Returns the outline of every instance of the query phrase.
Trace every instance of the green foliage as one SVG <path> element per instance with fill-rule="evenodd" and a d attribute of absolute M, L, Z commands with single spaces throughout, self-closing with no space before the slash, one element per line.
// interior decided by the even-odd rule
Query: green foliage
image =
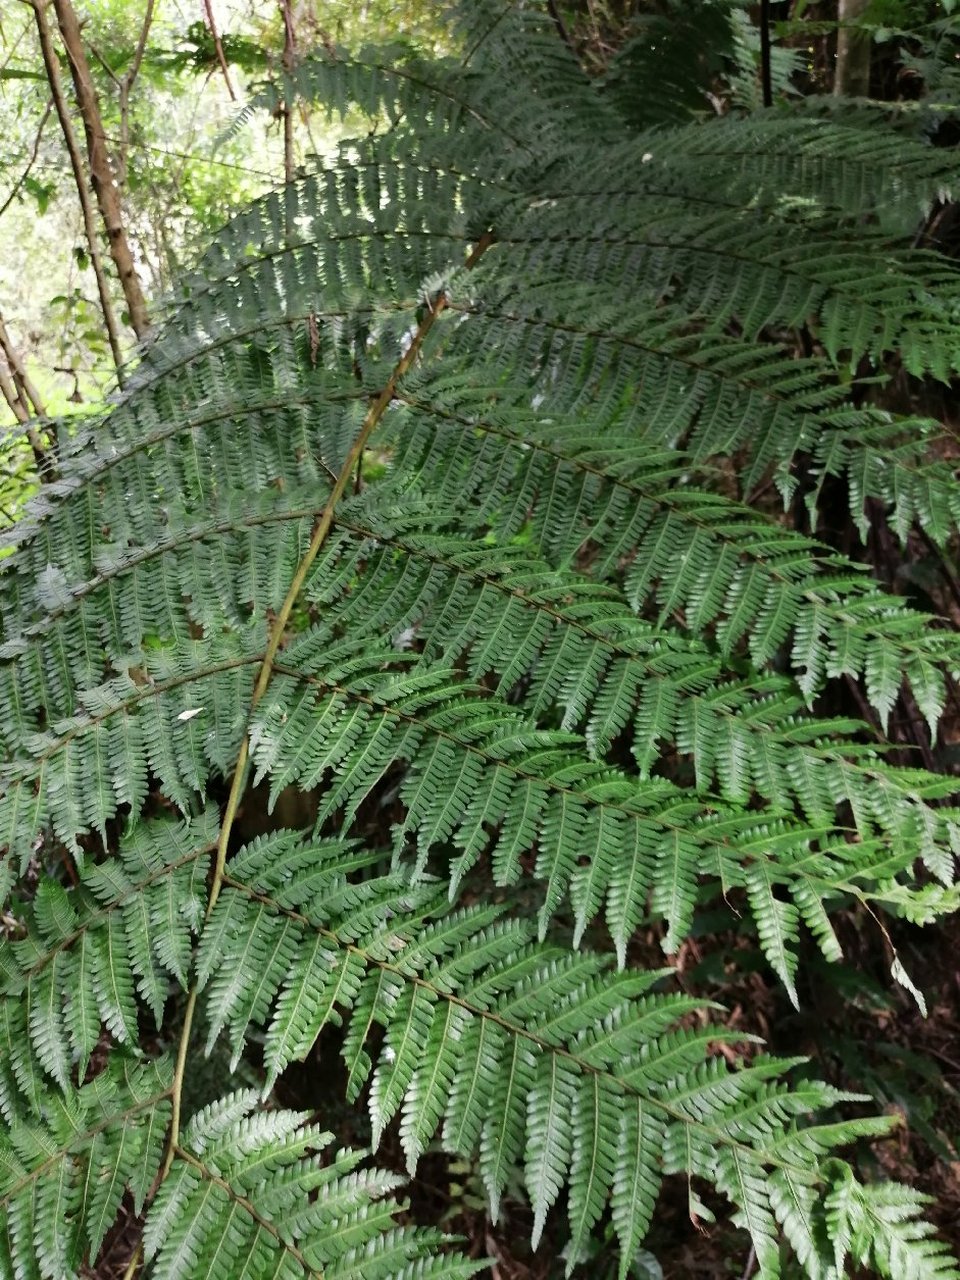
<path fill-rule="evenodd" d="M 47 1278 L 75 1274 L 82 1257 L 96 1257 L 127 1193 L 136 1217 L 149 1205 L 143 1230 L 144 1257 L 154 1277 L 204 1276 L 214 1280 L 324 1274 L 344 1278 L 411 1276 L 463 1280 L 481 1268 L 455 1252 L 440 1251 L 446 1242 L 440 1233 L 396 1226 L 395 1215 L 404 1207 L 392 1196 L 400 1180 L 393 1174 L 358 1167 L 362 1155 L 344 1150 L 325 1160 L 321 1154 L 331 1138 L 299 1112 L 260 1109 L 256 1091 L 230 1093 L 196 1114 L 187 1125 L 160 1188 L 151 1194 L 160 1173 L 173 1079 L 169 1063 L 100 1074 L 82 1088 L 41 1097 L 42 1125 L 14 1117 L 0 1148 L 0 1274 Z"/>
<path fill-rule="evenodd" d="M 325 1139 L 305 1115 L 277 1109 L 273 1089 L 332 1027 L 346 1068 L 348 1101 L 368 1108 L 374 1145 L 396 1124 L 411 1177 L 429 1144 L 475 1162 L 495 1218 L 507 1188 L 523 1181 L 539 1243 L 550 1215 L 566 1212 L 570 1270 L 610 1226 L 627 1276 L 667 1176 L 725 1203 L 752 1241 L 761 1277 L 776 1277 L 789 1253 L 813 1280 L 838 1280 L 850 1265 L 923 1280 L 959 1275 L 906 1188 L 860 1183 L 838 1149 L 889 1128 L 882 1118 L 842 1119 L 846 1096 L 728 1032 L 707 1002 L 671 989 L 670 972 L 633 964 L 641 925 L 673 956 L 711 900 L 735 904 L 795 1004 L 806 933 L 830 962 L 843 954 L 831 917 L 850 902 L 922 925 L 956 908 L 960 823 L 951 778 L 886 763 L 886 750 L 859 720 L 817 715 L 815 699 L 848 680 L 885 723 L 907 683 L 934 733 L 960 653 L 950 630 L 881 588 L 861 566 L 767 512 L 755 495 L 768 480 L 814 524 L 827 481 L 845 484 L 856 525 L 881 508 L 903 539 L 916 524 L 941 546 L 956 532 L 960 493 L 948 467 L 927 455 L 931 427 L 849 402 L 849 372 L 896 355 L 916 374 L 953 374 L 960 302 L 955 274 L 937 255 L 912 249 L 910 225 L 950 180 L 951 158 L 868 114 L 766 114 L 690 123 L 689 79 L 667 77 L 651 118 L 628 96 L 630 58 L 617 67 L 618 89 L 582 74 L 545 9 L 490 0 L 462 6 L 451 39 L 465 60 L 425 62 L 404 50 L 324 54 L 298 67 L 298 89 L 336 113 L 361 111 L 391 124 L 236 216 L 182 286 L 102 425 L 64 440 L 59 472 L 17 526 L 0 582 L 4 937 L 0 941 L 1 1275 L 64 1277 L 93 1262 L 122 1205 L 142 1222 L 143 1260 L 151 1276 L 467 1276 L 478 1268 L 435 1232 L 395 1226 L 394 1176 L 321 1154 Z M 184 1076 L 198 1029 L 262 1090 L 229 1091 L 181 1125 Z M 247 782 L 265 782 L 272 806 L 293 790 L 314 799 L 313 830 L 237 839 L 236 803 Z M 55 858 L 76 867 L 70 887 L 48 872 Z M 802 328 L 813 355 L 798 359 L 790 343 Z"/>

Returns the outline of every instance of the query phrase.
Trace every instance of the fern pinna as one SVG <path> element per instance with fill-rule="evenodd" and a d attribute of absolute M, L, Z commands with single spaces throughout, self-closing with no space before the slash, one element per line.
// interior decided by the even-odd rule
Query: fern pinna
<path fill-rule="evenodd" d="M 950 183 L 952 158 L 862 108 L 691 119 L 688 78 L 664 79 L 651 114 L 627 91 L 646 55 L 635 46 L 604 77 L 586 78 L 541 5 L 484 0 L 452 13 L 455 58 L 423 64 L 402 48 L 305 60 L 284 91 L 389 122 L 234 218 L 188 279 L 102 423 L 63 441 L 57 473 L 16 528 L 2 577 L 2 831 L 0 1276 L 60 1280 L 94 1264 L 120 1214 L 140 1225 L 129 1276 L 466 1276 L 484 1268 L 439 1231 L 398 1221 L 400 1178 L 338 1151 L 310 1115 L 283 1108 L 274 1087 L 332 1025 L 345 1065 L 348 1101 L 368 1108 L 374 1144 L 396 1122 L 410 1176 L 430 1144 L 474 1161 L 495 1219 L 505 1190 L 526 1187 L 538 1244 L 549 1213 L 567 1215 L 571 1272 L 595 1235 L 613 1231 L 625 1277 L 652 1220 L 662 1179 L 685 1178 L 693 1217 L 726 1199 L 766 1278 L 791 1269 L 825 1280 L 861 1266 L 900 1280 L 960 1275 L 922 1217 L 923 1197 L 895 1183 L 860 1183 L 838 1149 L 889 1129 L 888 1118 L 841 1118 L 851 1097 L 759 1051 L 670 975 L 630 964 L 638 928 L 659 927 L 668 958 L 691 932 L 697 909 L 722 895 L 750 920 L 768 963 L 795 1002 L 802 932 L 833 962 L 842 953 L 831 915 L 849 903 L 924 925 L 956 907 L 960 823 L 950 778 L 891 764 L 860 721 L 815 715 L 814 699 L 835 680 L 855 681 L 884 724 L 905 684 L 934 732 L 960 649 L 948 628 L 884 590 L 858 565 L 749 503 L 767 477 L 815 518 L 825 482 L 842 478 L 861 528 L 868 498 L 904 537 L 915 523 L 944 544 L 960 515 L 960 489 L 927 449 L 934 427 L 849 402 L 844 370 L 894 353 L 913 372 L 949 376 L 957 346 L 957 277 L 934 255 L 909 247 L 920 208 Z M 236 817 L 261 782 L 271 797 L 310 796 L 312 830 L 279 829 L 243 842 Z M 189 1084 L 204 1050 L 233 1075 L 205 1093 Z M 785 345 L 798 325 L 816 340 L 807 359 Z"/>

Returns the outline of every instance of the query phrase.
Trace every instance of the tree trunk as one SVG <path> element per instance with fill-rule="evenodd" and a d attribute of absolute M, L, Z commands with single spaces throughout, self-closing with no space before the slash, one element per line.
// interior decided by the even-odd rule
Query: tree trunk
<path fill-rule="evenodd" d="M 96 93 L 82 41 L 80 26 L 70 0 L 52 0 L 69 62 L 79 109 L 84 125 L 92 186 L 107 235 L 109 250 L 117 270 L 126 303 L 131 325 L 138 338 L 143 338 L 149 327 L 149 316 L 124 226 L 119 192 L 109 155 Z"/>
<path fill-rule="evenodd" d="M 839 0 L 837 52 L 834 86 L 834 93 L 838 96 L 869 97 L 870 84 L 871 34 L 847 25 L 860 18 L 868 6 L 870 0 Z"/>

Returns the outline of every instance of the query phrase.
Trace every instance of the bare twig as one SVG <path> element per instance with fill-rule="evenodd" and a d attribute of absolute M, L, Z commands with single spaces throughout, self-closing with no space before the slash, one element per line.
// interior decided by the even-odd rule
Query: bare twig
<path fill-rule="evenodd" d="M 27 408 L 34 416 L 45 416 L 45 409 L 39 392 L 29 377 L 26 368 L 11 339 L 4 320 L 0 315 L 0 347 L 6 360 L 8 367 Z"/>
<path fill-rule="evenodd" d="M 133 85 L 139 73 L 145 52 L 147 40 L 154 13 L 155 0 L 147 0 L 146 8 L 143 23 L 133 59 L 123 79 L 128 91 Z"/>
<path fill-rule="evenodd" d="M 0 41 L 5 45 L 5 55 L 0 66 L 0 70 L 6 69 L 10 64 L 16 55 L 22 42 L 23 42 L 27 28 L 26 26 L 22 27 L 12 41 L 8 40 L 2 21 L 0 21 Z"/>
<path fill-rule="evenodd" d="M 118 87 L 121 85 L 122 81 L 110 65 L 107 59 L 93 42 L 88 40 L 88 46 L 95 59 L 106 73 Z"/>
<path fill-rule="evenodd" d="M 117 166 L 117 182 L 121 188 L 126 184 L 127 161 L 129 148 L 129 95 L 140 69 L 145 51 L 147 38 L 154 12 L 155 0 L 148 0 L 142 26 L 131 64 L 123 76 L 118 76 L 107 60 L 91 40 L 87 42 L 91 52 L 118 89 L 120 118 L 120 136 L 118 141 Z"/>

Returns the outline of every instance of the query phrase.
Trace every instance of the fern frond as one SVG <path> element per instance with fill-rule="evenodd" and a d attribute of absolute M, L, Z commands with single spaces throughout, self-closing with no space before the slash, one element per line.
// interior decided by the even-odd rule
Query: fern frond
<path fill-rule="evenodd" d="M 45 1093 L 34 1114 L 26 1117 L 4 1096 L 5 1133 L 0 1134 L 0 1274 L 59 1280 L 78 1276 L 83 1261 L 94 1262 L 126 1192 L 130 1195 L 135 1216 L 142 1212 L 162 1158 L 165 1129 L 169 1117 L 172 1074 L 169 1064 L 162 1060 L 145 1066 L 121 1065 L 102 1073 L 76 1091 Z"/>
<path fill-rule="evenodd" d="M 146 1007 L 159 1030 L 172 983 L 185 990 L 192 967 L 193 936 L 202 921 L 206 897 L 204 860 L 216 846 L 218 827 L 215 814 L 210 811 L 190 823 L 141 825 L 121 846 L 118 857 L 102 864 L 83 866 L 79 890 L 69 894 L 54 880 L 42 880 L 31 905 L 21 916 L 19 934 L 2 946 L 3 970 L 0 982 L 0 1016 L 5 1042 L 15 1045 L 10 1064 L 21 1081 L 32 1076 L 31 1053 L 44 1072 L 65 1090 L 83 1080 L 105 1027 L 114 1041 L 136 1052 L 140 1041 L 137 1002 Z"/>
<path fill-rule="evenodd" d="M 848 1170 L 839 1170 L 825 1201 L 826 1218 L 838 1275 L 843 1273 L 845 1260 L 849 1257 L 856 1266 L 873 1266 L 882 1276 L 907 1277 L 911 1280 L 952 1280 L 960 1274 L 956 1263 L 942 1242 L 933 1238 L 932 1227 L 920 1217 L 929 1198 L 911 1188 L 895 1183 L 859 1185 Z"/>
<path fill-rule="evenodd" d="M 671 5 L 668 13 L 638 15 L 631 26 L 629 37 L 612 58 L 601 79 L 602 92 L 611 98 L 626 123 L 640 130 L 663 124 L 682 123 L 709 109 L 707 93 L 711 76 L 735 50 L 731 8 L 726 3 L 707 0 L 689 6 Z"/>
<path fill-rule="evenodd" d="M 396 1215 L 405 1207 L 393 1195 L 402 1180 L 386 1172 L 358 1166 L 362 1153 L 339 1150 L 331 1159 L 321 1154 L 332 1138 L 310 1122 L 307 1113 L 257 1110 L 258 1094 L 252 1091 L 225 1096 L 195 1115 L 186 1127 L 170 1172 L 150 1208 L 144 1231 L 144 1250 L 152 1276 L 165 1280 L 202 1276 L 210 1280 L 231 1280 L 242 1271 L 252 1277 L 317 1275 L 385 1280 L 405 1274 L 445 1280 L 463 1280 L 483 1269 L 483 1265 L 445 1247 L 448 1240 L 438 1231 L 396 1226 Z"/>
<path fill-rule="evenodd" d="M 228 1094 L 195 1115 L 184 1130 L 170 1172 L 151 1201 L 161 1163 L 172 1088 L 170 1065 L 161 1061 L 142 1067 L 106 1071 L 77 1091 L 44 1097 L 43 1125 L 16 1117 L 0 1141 L 0 1266 L 3 1274 L 70 1280 L 95 1263 L 126 1192 L 136 1218 L 146 1211 L 143 1239 L 148 1274 L 158 1280 L 233 1280 L 240 1272 L 251 1277 L 289 1276 L 392 1277 L 409 1274 L 446 1280 L 463 1280 L 484 1266 L 449 1248 L 441 1232 L 397 1226 L 395 1217 L 404 1206 L 393 1195 L 401 1181 L 393 1174 L 358 1166 L 363 1154 L 341 1150 L 331 1158 L 320 1155 L 331 1140 L 301 1113 L 257 1110 L 257 1092 Z"/>
<path fill-rule="evenodd" d="M 796 1093 L 766 1084 L 792 1064 L 766 1060 L 733 1074 L 707 1050 L 724 1032 L 679 1030 L 676 1022 L 690 1006 L 689 999 L 651 991 L 661 974 L 611 973 L 603 958 L 530 941 L 530 925 L 480 907 L 449 914 L 444 895 L 399 875 L 349 883 L 355 859 L 349 849 L 334 843 L 312 846 L 312 865 L 329 879 L 324 893 L 311 876 L 299 890 L 293 869 L 304 864 L 306 850 L 286 834 L 253 842 L 233 860 L 225 889 L 200 942 L 199 967 L 213 1034 L 226 1027 L 238 1045 L 259 1025 L 266 1027 L 265 1050 L 270 1080 L 288 1063 L 291 1048 L 304 1057 L 327 1018 L 350 1018 L 344 1051 L 360 1079 L 371 1075 L 370 1105 L 375 1138 L 397 1114 L 411 1172 L 433 1134 L 442 1129 L 445 1144 L 464 1155 L 477 1151 L 494 1212 L 511 1170 L 522 1165 L 536 1214 L 535 1239 L 563 1186 L 571 1182 L 569 1209 L 574 1237 L 583 1241 L 609 1197 L 624 1247 L 644 1236 L 661 1175 L 659 1153 L 666 1151 L 665 1171 L 707 1177 L 739 1203 L 744 1199 L 724 1161 L 746 1159 L 763 1169 L 767 1150 L 796 1118 L 840 1096 L 811 1083 Z M 291 1031 L 306 965 L 325 1009 L 304 1028 Z M 812 1151 L 798 1146 L 791 1156 L 797 1177 L 810 1176 Z M 767 1195 L 753 1181 L 744 1202 L 751 1212 Z M 368 1040 L 377 1025 L 384 1033 L 378 1053 Z M 281 934 L 291 941 L 288 953 L 276 945 Z"/>
<path fill-rule="evenodd" d="M 612 592 L 586 598 L 605 600 L 610 642 L 597 622 L 585 629 L 569 599 L 578 582 L 540 573 L 505 577 L 511 599 L 544 606 L 534 638 L 517 647 L 509 610 L 487 638 L 476 674 L 495 668 L 509 654 L 508 685 L 521 678 L 555 631 L 567 669 L 594 682 L 575 693 L 574 724 L 587 714 L 587 742 L 569 732 L 536 729 L 515 709 L 467 684 L 448 666 L 390 648 L 372 648 L 359 626 L 356 642 L 334 645 L 328 628 L 313 628 L 288 647 L 278 677 L 253 726 L 253 756 L 260 776 L 270 775 L 272 797 L 293 783 L 306 790 L 333 775 L 321 815 L 344 811 L 347 821 L 389 768 L 410 761 L 401 792 L 407 811 L 395 837 L 398 854 L 412 836 L 420 869 L 433 848 L 452 842 L 462 850 L 451 867 L 453 889 L 489 844 L 498 881 L 515 881 L 524 851 L 538 845 L 535 873 L 546 885 L 541 931 L 569 893 L 580 934 L 603 902 L 621 957 L 652 893 L 652 909 L 671 926 L 663 945 L 673 951 L 689 928 L 697 881 L 707 873 L 729 888 L 744 884 L 744 868 L 760 856 L 778 884 L 797 889 L 798 906 L 808 919 L 817 894 L 869 893 L 909 912 L 910 895 L 890 879 L 907 871 L 918 852 L 948 885 L 953 867 L 938 848 L 956 837 L 954 811 L 927 807 L 950 787 L 917 771 L 894 771 L 822 736 L 844 728 L 785 714 L 783 701 L 769 704 L 783 737 L 771 733 L 752 684 L 701 692 L 720 675 L 714 660 L 667 644 L 634 620 Z M 250 660 L 215 656 L 209 645 L 146 656 L 142 684 L 119 680 L 86 697 L 93 713 L 69 722 L 59 739 L 40 738 L 35 762 L 25 761 L 10 779 L 10 794 L 30 794 L 34 822 L 49 807 L 64 841 L 73 841 L 93 795 L 101 797 L 96 826 L 113 816 L 119 804 L 100 743 L 118 732 L 134 759 L 146 759 L 170 795 L 187 797 L 216 774 L 238 728 L 211 736 L 210 725 L 231 720 L 216 714 L 251 679 Z M 578 760 L 577 753 L 598 755 L 630 721 L 635 723 L 637 757 L 644 761 L 659 737 L 692 754 L 698 778 L 709 788 L 721 755 L 726 807 L 660 781 L 638 781 L 597 761 Z M 840 843 L 823 845 L 840 803 L 850 804 L 862 838 L 890 842 L 876 872 L 860 847 L 858 869 Z M 770 956 L 782 977 L 791 963 L 776 937 L 776 894 L 747 894 L 765 917 Z M 805 822 L 737 810 L 753 788 L 769 793 L 776 810 L 795 804 Z M 427 542 L 427 550 L 444 553 L 457 573 L 498 557 Z M 431 611 L 420 601 L 406 614 L 393 578 L 388 585 L 395 618 L 421 618 L 429 637 Z M 443 593 L 444 606 L 462 625 L 464 597 Z M 376 631 L 380 614 L 362 591 L 356 601 Z M 476 636 L 459 631 L 454 653 L 473 650 Z M 11 840 L 27 848 L 37 828 L 11 831 Z M 353 562 L 333 545 L 327 565 Z M 836 954 L 831 932 L 815 925 L 830 954 Z M 10 819 L 22 820 L 22 808 L 10 806 Z M 529 688 L 539 702 L 543 692 L 535 680 Z M 497 581 L 487 569 L 483 589 Z M 318 594 L 330 599 L 329 581 Z"/>

